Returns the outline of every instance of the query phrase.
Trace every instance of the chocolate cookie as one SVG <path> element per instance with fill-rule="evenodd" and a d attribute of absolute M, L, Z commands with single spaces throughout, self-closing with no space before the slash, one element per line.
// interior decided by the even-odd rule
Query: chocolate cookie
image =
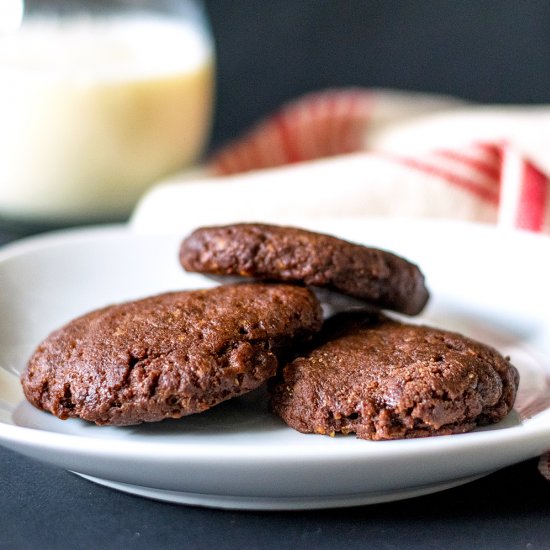
<path fill-rule="evenodd" d="M 284 368 L 277 383 L 272 386 L 271 408 L 291 427 L 301 432 L 334 435 L 337 431 L 346 434 L 353 432 L 361 439 L 381 440 L 461 433 L 482 425 L 498 422 L 512 409 L 519 380 L 518 372 L 509 361 L 492 348 L 456 333 L 398 322 L 370 313 L 355 312 L 339 315 L 328 322 L 319 337 L 320 343 L 307 355 L 296 359 Z"/>
<path fill-rule="evenodd" d="M 211 289 L 169 293 L 105 308 L 84 315 L 51 334 L 36 350 L 22 376 L 23 392 L 32 404 L 61 418 L 78 417 L 100 424 L 128 425 L 179 417 L 203 411 L 223 401 L 254 389 L 275 374 L 280 357 L 285 355 L 291 346 L 304 342 L 321 328 L 322 316 L 319 303 L 308 289 L 291 285 L 251 283 L 216 287 Z"/>
<path fill-rule="evenodd" d="M 404 259 L 389 252 L 352 243 L 327 235 L 296 228 L 261 224 L 237 224 L 228 226 L 199 228 L 183 241 L 180 251 L 180 260 L 185 270 L 217 275 L 244 275 L 259 279 L 301 283 L 327 288 L 362 300 L 374 306 L 393 310 L 412 315 L 420 312 L 427 302 L 429 295 L 424 283 L 424 278 L 418 267 Z"/>

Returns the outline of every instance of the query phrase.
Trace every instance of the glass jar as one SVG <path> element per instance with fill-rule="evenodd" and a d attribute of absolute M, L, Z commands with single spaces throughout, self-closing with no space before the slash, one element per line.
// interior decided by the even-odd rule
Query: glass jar
<path fill-rule="evenodd" d="M 212 39 L 201 3 L 191 0 L 26 0 L 3 0 L 0 20 L 0 218 L 51 224 L 69 224 L 125 219 L 143 192 L 156 181 L 197 162 L 208 138 L 211 123 L 214 81 L 214 55 Z"/>

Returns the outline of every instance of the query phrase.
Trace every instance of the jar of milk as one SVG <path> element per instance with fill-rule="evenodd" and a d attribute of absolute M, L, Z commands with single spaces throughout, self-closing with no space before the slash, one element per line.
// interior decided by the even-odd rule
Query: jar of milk
<path fill-rule="evenodd" d="M 57 225 L 126 218 L 141 194 L 153 183 L 166 176 L 197 163 L 209 134 L 213 99 L 213 45 L 201 3 L 186 0 L 0 0 L 0 218 Z"/>

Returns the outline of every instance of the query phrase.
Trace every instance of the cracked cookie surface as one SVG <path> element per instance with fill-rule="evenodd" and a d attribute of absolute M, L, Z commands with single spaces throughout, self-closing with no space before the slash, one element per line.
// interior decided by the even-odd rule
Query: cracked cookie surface
<path fill-rule="evenodd" d="M 297 228 L 254 223 L 243 223 L 225 226 L 199 228 L 184 240 L 180 249 L 180 263 L 188 271 L 219 275 L 238 275 L 270 280 L 301 283 L 325 288 L 362 300 L 371 305 L 412 315 L 419 313 L 424 307 L 429 297 L 423 275 L 418 267 L 405 259 L 386 251 L 353 243 L 328 235 Z"/>
<path fill-rule="evenodd" d="M 97 424 L 128 425 L 179 417 L 203 411 L 223 401 L 255 389 L 275 373 L 280 359 L 295 345 L 305 342 L 321 328 L 322 314 L 318 301 L 308 289 L 290 285 L 251 283 L 215 287 L 210 289 L 168 293 L 93 311 L 70 322 L 46 338 L 33 354 L 21 379 L 25 395 L 32 404 L 61 418 L 79 417 Z"/>
<path fill-rule="evenodd" d="M 315 346 L 307 355 L 297 358 L 285 367 L 272 388 L 271 408 L 290 426 L 301 432 L 333 435 L 337 433 L 355 433 L 359 438 L 373 440 L 407 438 L 468 432 L 478 426 L 498 422 L 508 414 L 513 407 L 519 380 L 518 372 L 509 360 L 490 347 L 456 333 L 424 326 L 401 323 L 373 313 L 353 312 L 338 315 L 328 321 L 319 336 Z"/>

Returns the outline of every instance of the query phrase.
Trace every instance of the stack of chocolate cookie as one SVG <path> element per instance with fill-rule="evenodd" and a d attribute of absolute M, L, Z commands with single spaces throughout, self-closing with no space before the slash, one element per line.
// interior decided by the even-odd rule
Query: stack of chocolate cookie
<path fill-rule="evenodd" d="M 296 228 L 259 224 L 240 224 L 223 227 L 200 228 L 183 241 L 179 256 L 185 270 L 223 277 L 240 276 L 253 278 L 254 282 L 224 284 L 208 290 L 175 292 L 109 307 L 86 314 L 50 335 L 36 350 L 22 376 L 23 389 L 29 402 L 62 418 L 79 417 L 100 424 L 125 425 L 156 421 L 201 412 L 219 403 L 252 390 L 270 379 L 271 409 L 291 427 L 305 433 L 353 433 L 364 439 L 389 439 L 458 433 L 502 419 L 512 408 L 518 385 L 518 371 L 494 349 L 453 332 L 399 322 L 381 313 L 382 308 L 414 316 L 423 309 L 429 297 L 421 271 L 412 263 L 391 253 Z M 346 296 L 353 307 L 324 321 L 320 302 L 311 288 L 322 288 L 326 292 Z"/>

